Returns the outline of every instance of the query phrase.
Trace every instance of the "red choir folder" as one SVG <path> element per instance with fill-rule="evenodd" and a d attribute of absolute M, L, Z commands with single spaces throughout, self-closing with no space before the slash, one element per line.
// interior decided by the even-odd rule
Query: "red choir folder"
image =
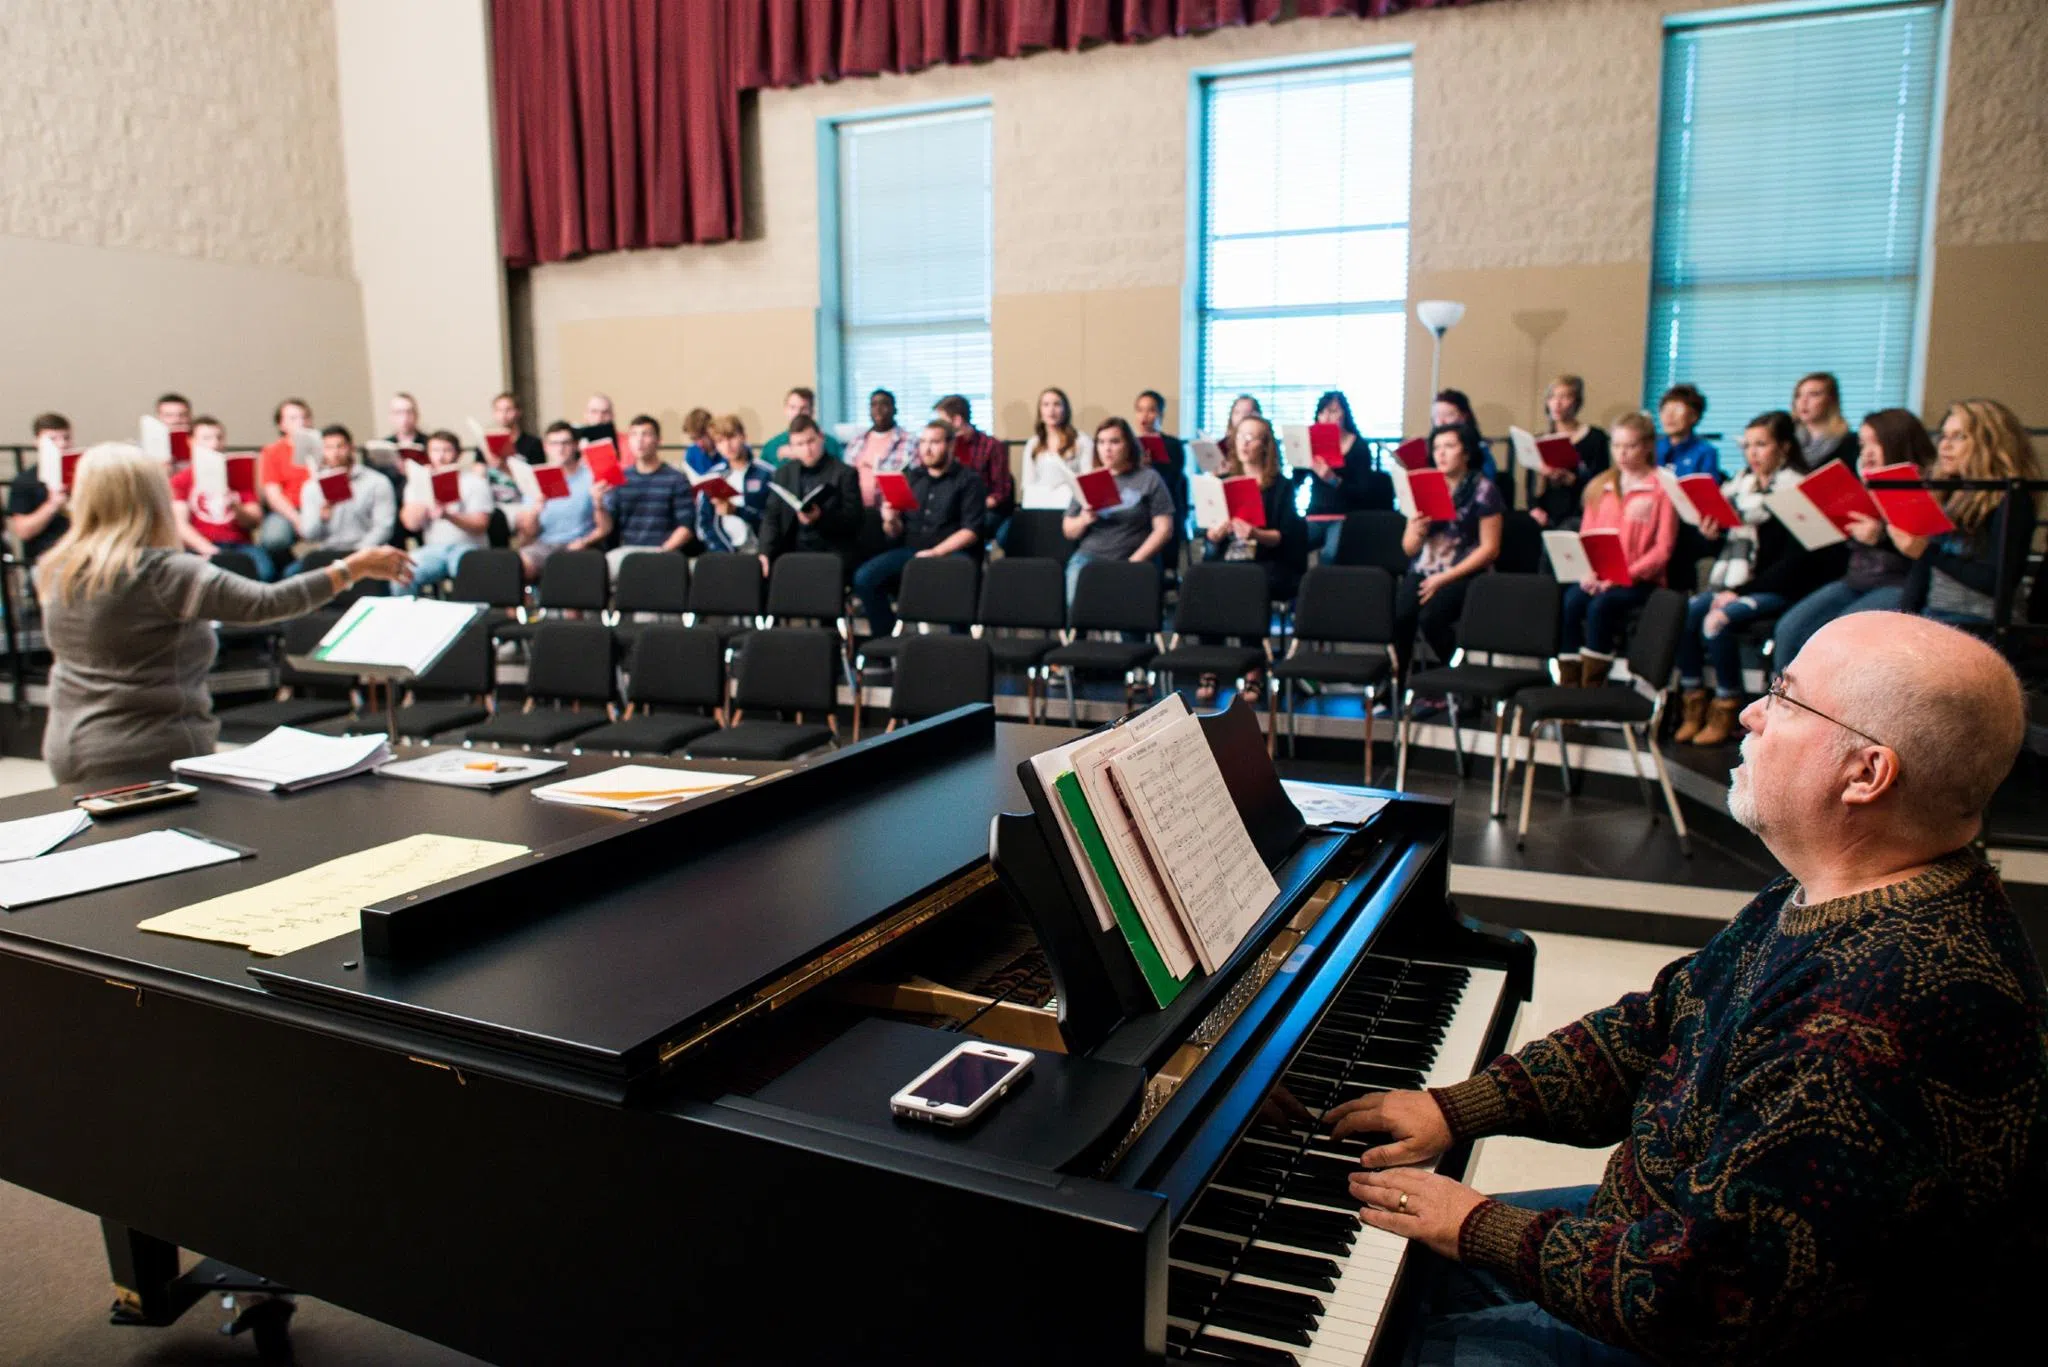
<path fill-rule="evenodd" d="M 1446 477 L 1435 469 L 1417 469 L 1397 468 L 1390 472 L 1395 482 L 1397 497 L 1402 512 L 1408 516 L 1422 515 L 1432 522 L 1447 522 L 1456 520 L 1456 510 Z"/>
<path fill-rule="evenodd" d="M 1806 476 L 1797 486 L 1800 493 L 1843 535 L 1847 536 L 1851 514 L 1861 514 L 1879 521 L 1885 520 L 1883 511 L 1871 494 L 1847 467 L 1837 460 L 1828 462 Z"/>
<path fill-rule="evenodd" d="M 1922 475 L 1910 461 L 1881 467 L 1868 473 L 1869 491 L 1890 525 L 1907 534 L 1920 537 L 1939 536 L 1955 530 L 1955 525 L 1929 490 L 1916 486 Z"/>
<path fill-rule="evenodd" d="M 242 501 L 254 502 L 257 498 L 257 458 L 252 455 L 229 455 L 225 461 L 228 489 Z"/>
<path fill-rule="evenodd" d="M 483 434 L 483 440 L 489 453 L 493 456 L 503 458 L 513 447 L 513 437 L 508 431 L 491 431 Z"/>
<path fill-rule="evenodd" d="M 899 511 L 912 511 L 920 507 L 919 502 L 911 489 L 906 475 L 900 472 L 879 472 L 875 475 L 877 487 L 889 507 Z"/>
<path fill-rule="evenodd" d="M 567 476 L 561 468 L 549 465 L 530 467 L 543 502 L 569 496 Z"/>
<path fill-rule="evenodd" d="M 1700 473 L 1677 478 L 1676 482 L 1698 514 L 1726 529 L 1740 525 L 1742 520 L 1739 513 L 1722 493 L 1719 483 L 1712 474 Z"/>
<path fill-rule="evenodd" d="M 190 432 L 181 430 L 170 430 L 169 435 L 172 469 L 189 464 L 190 458 Z"/>
<path fill-rule="evenodd" d="M 429 465 L 429 459 L 424 446 L 417 444 L 400 444 L 395 448 L 402 462 L 410 462 L 421 465 Z"/>
<path fill-rule="evenodd" d="M 715 471 L 700 476 L 691 474 L 693 491 L 703 496 L 716 500 L 732 500 L 744 498 L 742 492 L 734 487 L 724 476 L 722 472 Z"/>
<path fill-rule="evenodd" d="M 78 463 L 83 456 L 83 451 L 66 451 L 61 454 L 59 462 L 59 487 L 68 491 L 74 491 L 76 484 L 76 474 Z"/>
<path fill-rule="evenodd" d="M 1139 436 L 1139 443 L 1153 464 L 1167 464 L 1170 458 L 1164 435 L 1148 434 Z"/>
<path fill-rule="evenodd" d="M 595 481 L 615 487 L 623 487 L 626 480 L 613 440 L 600 440 L 582 446 L 582 455 Z"/>
<path fill-rule="evenodd" d="M 1537 437 L 1535 443 L 1537 455 L 1546 468 L 1555 471 L 1572 471 L 1578 468 L 1580 459 L 1576 448 L 1569 439 L 1560 435 L 1552 434 Z"/>
<path fill-rule="evenodd" d="M 349 501 L 352 496 L 351 477 L 345 472 L 338 471 L 319 477 L 318 484 L 327 505 L 332 506 Z"/>
<path fill-rule="evenodd" d="M 456 504 L 461 501 L 460 482 L 460 471 L 453 469 L 435 471 L 430 477 L 433 497 L 438 504 L 445 505 Z"/>
<path fill-rule="evenodd" d="M 1244 521 L 1253 528 L 1262 529 L 1266 526 L 1263 491 L 1255 477 L 1239 476 L 1222 480 L 1227 510 L 1231 518 Z"/>
<path fill-rule="evenodd" d="M 1116 483 L 1114 475 L 1108 469 L 1095 469 L 1080 474 L 1074 478 L 1080 500 L 1087 509 L 1097 513 L 1120 506 L 1121 492 Z M 1225 481 L 1226 501 L 1230 501 L 1230 481 Z M 1233 505 L 1232 516 L 1238 515 Z M 1262 507 L 1257 516 L 1263 516 Z"/>
<path fill-rule="evenodd" d="M 1309 444 L 1311 457 L 1320 458 L 1332 471 L 1344 468 L 1346 458 L 1342 448 L 1342 428 L 1336 423 L 1314 423 L 1309 428 Z"/>
<path fill-rule="evenodd" d="M 1580 542 L 1596 578 L 1607 584 L 1626 585 L 1632 583 L 1632 575 L 1628 559 L 1622 546 L 1620 531 L 1613 529 L 1597 529 L 1579 533 Z"/>
<path fill-rule="evenodd" d="M 1430 445 L 1427 439 L 1418 437 L 1405 440 L 1395 448 L 1394 455 L 1397 462 L 1404 468 L 1410 470 L 1425 470 L 1433 467 Z"/>

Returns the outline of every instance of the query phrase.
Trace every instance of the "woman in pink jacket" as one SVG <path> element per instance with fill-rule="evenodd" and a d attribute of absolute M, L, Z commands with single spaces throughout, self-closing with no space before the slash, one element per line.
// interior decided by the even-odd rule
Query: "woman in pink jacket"
<path fill-rule="evenodd" d="M 1663 584 L 1677 537 L 1677 514 L 1655 476 L 1655 432 L 1647 416 L 1632 412 L 1616 421 L 1611 434 L 1613 466 L 1587 483 L 1580 532 L 1617 529 L 1629 564 L 1630 581 L 1618 584 L 1592 579 L 1568 587 L 1564 593 L 1560 682 L 1565 686 L 1598 686 L 1606 682 L 1625 618 Z"/>

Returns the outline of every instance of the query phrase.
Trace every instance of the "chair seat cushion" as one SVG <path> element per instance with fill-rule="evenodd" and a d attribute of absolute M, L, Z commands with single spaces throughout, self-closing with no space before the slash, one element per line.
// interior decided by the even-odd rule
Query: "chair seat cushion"
<path fill-rule="evenodd" d="M 717 730 L 719 725 L 711 718 L 678 713 L 652 713 L 605 725 L 576 737 L 574 748 L 580 753 L 622 751 L 646 754 L 666 754 L 693 740 Z"/>
<path fill-rule="evenodd" d="M 1546 686 L 1551 680 L 1546 670 L 1485 665 L 1462 665 L 1423 671 L 1410 675 L 1407 687 L 1420 694 L 1446 694 L 1493 699 L 1508 697 L 1525 688 Z"/>
<path fill-rule="evenodd" d="M 280 726 L 303 727 L 309 724 L 347 716 L 351 708 L 347 700 L 305 698 L 261 702 L 232 707 L 216 712 L 216 719 L 224 726 L 237 726 L 268 729 Z"/>
<path fill-rule="evenodd" d="M 1608 685 L 1590 688 L 1538 687 L 1524 689 L 1513 694 L 1513 704 L 1529 720 L 1578 720 L 1635 724 L 1647 722 L 1653 713 L 1653 703 L 1632 687 Z"/>
<path fill-rule="evenodd" d="M 1365 684 L 1377 682 L 1390 672 L 1391 664 L 1387 655 L 1303 649 L 1274 663 L 1272 673 L 1277 678 L 1294 678 L 1319 681 Z"/>
<path fill-rule="evenodd" d="M 526 745 L 540 747 L 554 745 L 607 724 L 608 718 L 602 710 L 575 712 L 551 708 L 539 708 L 531 712 L 503 712 L 467 732 L 463 738 L 467 742 Z"/>
<path fill-rule="evenodd" d="M 1259 648 L 1222 645 L 1189 644 L 1177 647 L 1153 657 L 1148 666 L 1155 671 L 1184 673 L 1209 673 L 1235 676 L 1266 663 L 1266 653 Z"/>
<path fill-rule="evenodd" d="M 529 641 L 534 634 L 538 622 L 522 622 L 508 618 L 502 621 L 494 621 L 489 630 L 494 641 Z"/>
<path fill-rule="evenodd" d="M 396 719 L 397 735 L 402 738 L 419 738 L 458 728 L 475 726 L 489 719 L 491 714 L 486 708 L 465 700 L 429 700 L 399 708 Z M 353 734 L 364 734 L 383 730 L 383 715 L 381 711 L 360 717 Z"/>
<path fill-rule="evenodd" d="M 745 721 L 691 742 L 684 749 L 689 757 L 706 758 L 779 760 L 794 757 L 831 741 L 834 734 L 827 726 L 776 721 Z"/>
<path fill-rule="evenodd" d="M 1057 639 L 1048 637 L 1004 636 L 985 636 L 983 639 L 998 670 L 1028 668 L 1037 665 L 1047 653 L 1060 644 Z"/>
<path fill-rule="evenodd" d="M 1133 643 L 1093 640 L 1079 640 L 1053 649 L 1044 656 L 1043 664 L 1079 671 L 1125 672 L 1146 662 L 1157 654 L 1156 647 L 1150 643 Z"/>
<path fill-rule="evenodd" d="M 862 663 L 878 663 L 892 661 L 900 654 L 904 638 L 895 636 L 872 638 L 861 642 L 856 648 L 856 661 Z"/>

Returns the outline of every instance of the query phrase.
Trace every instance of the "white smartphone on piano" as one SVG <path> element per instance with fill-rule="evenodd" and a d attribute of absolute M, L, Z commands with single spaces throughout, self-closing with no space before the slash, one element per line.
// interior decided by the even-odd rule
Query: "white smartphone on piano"
<path fill-rule="evenodd" d="M 1036 1056 L 1030 1051 L 970 1039 L 957 1046 L 891 1097 L 891 1111 L 902 1117 L 949 1126 L 963 1126 L 973 1122 L 1011 1088 L 1030 1067 Z"/>

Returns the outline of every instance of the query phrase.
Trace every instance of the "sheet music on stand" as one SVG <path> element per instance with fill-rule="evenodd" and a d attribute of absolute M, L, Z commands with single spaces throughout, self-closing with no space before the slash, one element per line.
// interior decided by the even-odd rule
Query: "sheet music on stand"
<path fill-rule="evenodd" d="M 367 597 L 358 599 L 309 653 L 287 657 L 292 666 L 303 671 L 340 674 L 389 685 L 408 682 L 427 672 L 486 609 L 485 605 L 412 597 Z M 396 688 L 387 687 L 386 710 L 390 733 L 396 735 Z"/>

